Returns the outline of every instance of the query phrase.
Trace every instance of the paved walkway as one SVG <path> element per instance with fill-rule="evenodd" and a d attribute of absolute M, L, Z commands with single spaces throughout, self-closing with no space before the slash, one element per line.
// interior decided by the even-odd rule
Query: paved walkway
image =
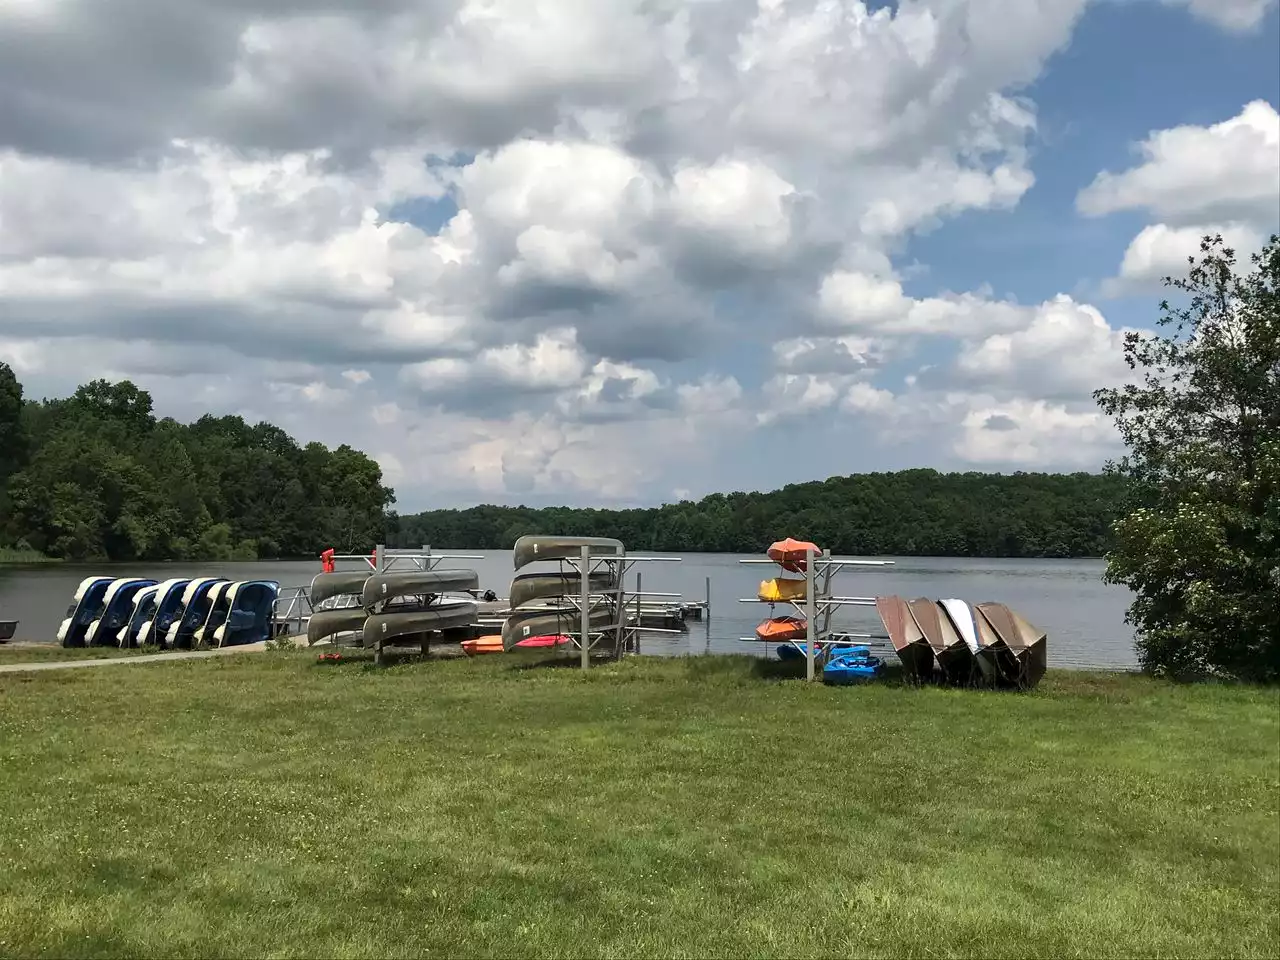
<path fill-rule="evenodd" d="M 201 659 L 247 652 L 260 652 L 265 648 L 265 644 L 250 644 L 205 651 L 177 651 L 164 653 L 91 659 L 38 661 L 6 664 L 0 663 L 0 674 L 130 664 L 183 660 Z"/>

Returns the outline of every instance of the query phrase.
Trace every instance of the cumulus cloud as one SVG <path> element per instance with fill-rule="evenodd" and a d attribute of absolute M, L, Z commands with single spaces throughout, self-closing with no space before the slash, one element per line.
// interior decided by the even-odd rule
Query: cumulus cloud
<path fill-rule="evenodd" d="M 910 295 L 894 262 L 909 239 L 961 214 L 1012 209 L 1035 183 L 1029 163 L 1038 118 L 1024 91 L 1069 39 L 1087 0 L 924 0 L 874 8 L 856 0 L 280 0 L 9 1 L 0 17 L 0 351 L 38 394 L 68 391 L 86 373 L 139 379 L 165 413 L 231 412 L 275 421 L 305 439 L 355 443 L 375 454 L 399 487 L 401 507 L 489 498 L 652 500 L 753 481 L 710 472 L 747 433 L 799 414 L 849 422 L 956 431 L 982 413 L 1011 451 L 1005 462 L 1055 450 L 1026 431 L 1061 431 L 1080 414 L 1070 399 L 1119 334 L 1075 300 L 1028 307 L 975 289 Z M 1152 209 L 1174 232 L 1205 222 L 1249 222 L 1243 211 L 1268 194 L 1260 172 L 1275 150 L 1274 108 L 1253 103 L 1230 125 L 1153 134 L 1135 171 L 1101 177 L 1080 199 L 1091 216 L 1136 206 Z M 1177 244 L 1154 235 L 1134 254 L 1130 274 L 1146 276 Z M 998 463 L 1000 439 L 958 446 L 959 462 Z M 1063 361 L 1037 381 L 1021 371 L 1055 357 Z"/>
<path fill-rule="evenodd" d="M 1143 162 L 1121 173 L 1102 172 L 1077 196 L 1077 207 L 1085 216 L 1098 217 L 1123 210 L 1143 210 L 1159 221 L 1145 227 L 1127 247 L 1118 274 L 1104 285 L 1104 293 L 1117 294 L 1149 286 L 1163 277 L 1183 272 L 1188 257 L 1197 254 L 1202 236 L 1219 234 L 1242 252 L 1258 248 L 1269 233 L 1280 226 L 1280 114 L 1269 102 L 1258 100 L 1246 104 L 1237 116 L 1210 126 L 1183 126 L 1153 132 L 1137 146 Z"/>

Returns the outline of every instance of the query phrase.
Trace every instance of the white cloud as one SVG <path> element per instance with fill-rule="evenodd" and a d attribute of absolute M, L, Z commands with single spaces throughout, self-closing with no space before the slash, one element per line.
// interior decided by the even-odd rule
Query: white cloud
<path fill-rule="evenodd" d="M 1138 146 L 1144 162 L 1122 173 L 1101 172 L 1077 197 L 1077 209 L 1086 216 L 1097 217 L 1123 210 L 1142 209 L 1160 220 L 1145 227 L 1127 247 L 1117 276 L 1104 282 L 1103 294 L 1114 295 L 1149 289 L 1165 276 L 1184 274 L 1188 257 L 1198 254 L 1201 238 L 1220 234 L 1244 256 L 1260 247 L 1266 236 L 1280 227 L 1280 113 L 1267 101 L 1257 100 L 1246 104 L 1237 116 L 1209 127 L 1183 126 L 1154 132 Z"/>
<path fill-rule="evenodd" d="M 1185 6 L 1196 16 L 1225 30 L 1236 33 L 1244 33 L 1254 30 L 1261 25 L 1269 10 L 1276 6 L 1278 0 L 1164 0 L 1165 4 Z"/>
<path fill-rule="evenodd" d="M 920 0 L 872 10 L 857 0 L 445 0 L 290 0 L 286 3 L 30 3 L 15 17 L 10 0 L 0 31 L 0 352 L 38 392 L 67 391 L 83 371 L 137 378 L 172 415 L 225 412 L 275 421 L 304 439 L 353 443 L 376 454 L 410 510 L 428 498 L 651 498 L 745 482 L 723 465 L 748 428 L 796 414 L 948 435 L 988 408 L 1012 411 L 1007 464 L 1056 447 L 1038 440 L 1079 421 L 1078 392 L 1119 335 L 1075 300 L 1026 307 L 983 289 L 905 291 L 909 268 L 894 266 L 912 236 L 962 214 L 1014 208 L 1031 188 L 1037 111 L 1024 92 L 1068 41 L 1087 0 Z M 1091 213 L 1146 206 L 1176 231 L 1202 222 L 1253 223 L 1239 211 L 1270 195 L 1259 171 L 1275 157 L 1274 110 L 1255 103 L 1230 125 L 1154 134 L 1136 171 L 1101 177 L 1080 199 Z M 1178 245 L 1167 235 L 1139 243 L 1126 273 L 1144 277 Z M 958 460 L 995 464 L 1001 441 L 980 435 Z M 915 351 L 940 351 L 922 371 Z"/>
<path fill-rule="evenodd" d="M 1208 127 L 1182 126 L 1154 132 L 1138 146 L 1144 162 L 1120 174 L 1103 171 L 1077 197 L 1077 206 L 1086 216 L 1099 216 L 1126 209 L 1146 209 L 1171 226 L 1238 220 L 1274 223 L 1280 204 L 1280 116 L 1274 106 L 1263 100 L 1250 101 L 1236 117 Z"/>

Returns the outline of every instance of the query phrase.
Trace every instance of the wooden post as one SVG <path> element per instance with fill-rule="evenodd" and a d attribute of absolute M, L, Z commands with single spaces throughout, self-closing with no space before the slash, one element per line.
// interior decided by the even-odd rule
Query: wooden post
<path fill-rule="evenodd" d="M 710 603 L 711 591 L 711 578 L 706 575 L 705 582 L 705 604 L 704 613 L 708 620 L 710 619 L 711 609 Z"/>
<path fill-rule="evenodd" d="M 589 641 L 590 635 L 590 547 L 584 544 L 580 551 L 581 622 L 580 626 L 581 632 L 581 667 L 583 671 L 587 671 L 589 667 L 590 651 Z"/>

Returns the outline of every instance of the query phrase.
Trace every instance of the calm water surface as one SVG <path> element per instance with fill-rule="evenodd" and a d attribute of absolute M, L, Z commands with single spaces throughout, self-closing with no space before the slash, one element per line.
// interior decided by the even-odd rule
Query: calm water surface
<path fill-rule="evenodd" d="M 894 567 L 852 569 L 837 575 L 833 588 L 840 596 L 958 597 L 972 602 L 995 601 L 1008 604 L 1046 632 L 1051 666 L 1123 668 L 1135 666 L 1131 631 L 1122 620 L 1131 595 L 1126 588 L 1103 584 L 1101 560 L 1013 560 L 930 558 L 896 558 Z M 632 569 L 642 574 L 644 590 L 682 593 L 686 600 L 705 600 L 709 581 L 712 615 L 706 623 L 691 623 L 689 632 L 676 638 L 647 634 L 642 642 L 645 654 L 762 653 L 763 644 L 740 642 L 768 612 L 767 604 L 737 602 L 739 598 L 753 597 L 760 580 L 773 575 L 772 566 L 738 563 L 743 557 L 721 554 L 686 554 L 679 563 L 642 563 Z M 319 561 L 128 565 L 49 565 L 0 568 L 0 617 L 20 620 L 18 638 L 51 641 L 80 580 L 88 575 L 143 576 L 158 579 L 207 575 L 234 579 L 275 579 L 285 586 L 306 584 L 319 569 Z M 447 564 L 477 570 L 483 587 L 505 596 L 512 575 L 510 551 L 455 551 L 480 556 Z M 875 634 L 883 631 L 872 608 L 846 608 L 835 615 L 835 626 Z M 626 585 L 634 589 L 634 572 Z"/>

